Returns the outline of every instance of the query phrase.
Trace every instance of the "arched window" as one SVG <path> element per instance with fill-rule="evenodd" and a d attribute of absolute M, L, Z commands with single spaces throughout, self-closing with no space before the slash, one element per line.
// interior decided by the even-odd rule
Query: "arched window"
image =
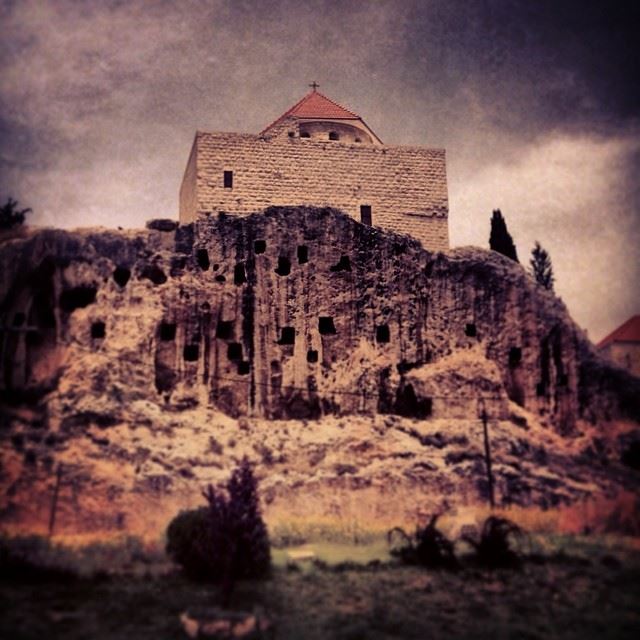
<path fill-rule="evenodd" d="M 329 140 L 335 140 L 335 141 L 339 140 L 339 135 L 337 132 L 333 131 L 332 131 L 330 132 L 329 133 Z"/>

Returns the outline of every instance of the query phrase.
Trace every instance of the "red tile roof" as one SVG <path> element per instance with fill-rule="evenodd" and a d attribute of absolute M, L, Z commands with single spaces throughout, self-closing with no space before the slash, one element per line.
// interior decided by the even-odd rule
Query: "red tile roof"
<path fill-rule="evenodd" d="M 299 118 L 340 119 L 361 119 L 358 115 L 337 104 L 322 94 L 314 90 L 305 95 L 302 99 L 263 130 L 263 133 L 284 119 L 291 116 Z"/>
<path fill-rule="evenodd" d="M 596 347 L 601 348 L 613 342 L 640 342 L 640 315 L 635 315 L 628 320 L 598 343 Z"/>

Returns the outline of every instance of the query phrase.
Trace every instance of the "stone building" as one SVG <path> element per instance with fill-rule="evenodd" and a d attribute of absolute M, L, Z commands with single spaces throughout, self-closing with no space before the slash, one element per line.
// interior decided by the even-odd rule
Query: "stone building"
<path fill-rule="evenodd" d="M 365 224 L 376 226 L 415 237 L 429 250 L 444 250 L 449 248 L 445 150 L 414 146 L 386 146 L 359 115 L 337 104 L 317 91 L 314 85 L 313 90 L 259 134 L 197 132 L 180 189 L 180 221 L 186 223 L 221 212 L 244 216 L 272 205 L 309 205 L 334 207 Z"/>
<path fill-rule="evenodd" d="M 640 377 L 640 315 L 635 315 L 628 320 L 599 342 L 597 346 L 598 350 L 610 360 L 620 367 L 626 369 L 634 375 Z"/>

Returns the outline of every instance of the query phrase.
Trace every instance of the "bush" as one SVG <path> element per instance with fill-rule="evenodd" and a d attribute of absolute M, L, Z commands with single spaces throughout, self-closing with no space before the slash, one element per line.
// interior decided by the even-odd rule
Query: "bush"
<path fill-rule="evenodd" d="M 167 552 L 172 559 L 183 567 L 188 576 L 194 579 L 222 583 L 228 589 L 238 578 L 257 578 L 265 576 L 269 572 L 271 564 L 270 547 L 267 530 L 260 513 L 257 491 L 257 483 L 246 457 L 228 480 L 225 491 L 214 489 L 210 484 L 204 494 L 209 505 L 195 510 L 181 512 L 170 524 L 167 531 Z"/>
<path fill-rule="evenodd" d="M 391 547 L 391 554 L 397 557 L 405 564 L 416 564 L 432 568 L 442 568 L 455 569 L 458 565 L 454 551 L 454 544 L 435 526 L 440 515 L 433 515 L 428 525 L 423 528 L 417 527 L 413 537 L 409 536 L 402 528 L 398 527 L 390 530 L 387 535 L 388 542 Z"/>
<path fill-rule="evenodd" d="M 7 201 L 0 209 L 0 230 L 11 229 L 24 223 L 26 214 L 31 212 L 31 208 L 19 209 L 17 208 L 18 202 L 9 197 Z"/>
<path fill-rule="evenodd" d="M 521 555 L 518 550 L 525 537 L 525 532 L 517 525 L 508 519 L 490 515 L 484 522 L 479 541 L 470 536 L 462 536 L 462 539 L 471 545 L 475 552 L 475 559 L 479 565 L 489 568 L 515 568 L 521 565 Z"/>

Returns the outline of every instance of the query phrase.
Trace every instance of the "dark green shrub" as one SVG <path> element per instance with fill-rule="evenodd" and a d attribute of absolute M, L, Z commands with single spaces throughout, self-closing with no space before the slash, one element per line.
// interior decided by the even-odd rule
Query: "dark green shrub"
<path fill-rule="evenodd" d="M 458 565 L 454 550 L 454 544 L 435 526 L 440 515 L 433 515 L 428 525 L 423 528 L 417 527 L 413 537 L 408 535 L 401 527 L 392 528 L 387 535 L 388 542 L 391 547 L 391 555 L 398 557 L 404 564 L 415 564 L 431 568 L 442 568 L 455 569 Z"/>
<path fill-rule="evenodd" d="M 488 568 L 518 568 L 521 563 L 521 554 L 518 549 L 522 544 L 525 538 L 525 532 L 517 525 L 508 519 L 495 516 L 491 516 L 486 519 L 482 528 L 479 540 L 469 536 L 462 536 L 462 540 L 470 544 L 474 549 L 476 563 Z"/>
<path fill-rule="evenodd" d="M 267 530 L 260 513 L 256 481 L 249 463 L 246 457 L 228 480 L 225 491 L 218 490 L 210 485 L 204 493 L 208 505 L 195 510 L 181 512 L 170 524 L 167 531 L 167 552 L 172 559 L 183 567 L 188 576 L 196 579 L 222 583 L 229 591 L 234 581 L 240 578 L 257 578 L 265 576 L 271 567 L 270 546 Z"/>

